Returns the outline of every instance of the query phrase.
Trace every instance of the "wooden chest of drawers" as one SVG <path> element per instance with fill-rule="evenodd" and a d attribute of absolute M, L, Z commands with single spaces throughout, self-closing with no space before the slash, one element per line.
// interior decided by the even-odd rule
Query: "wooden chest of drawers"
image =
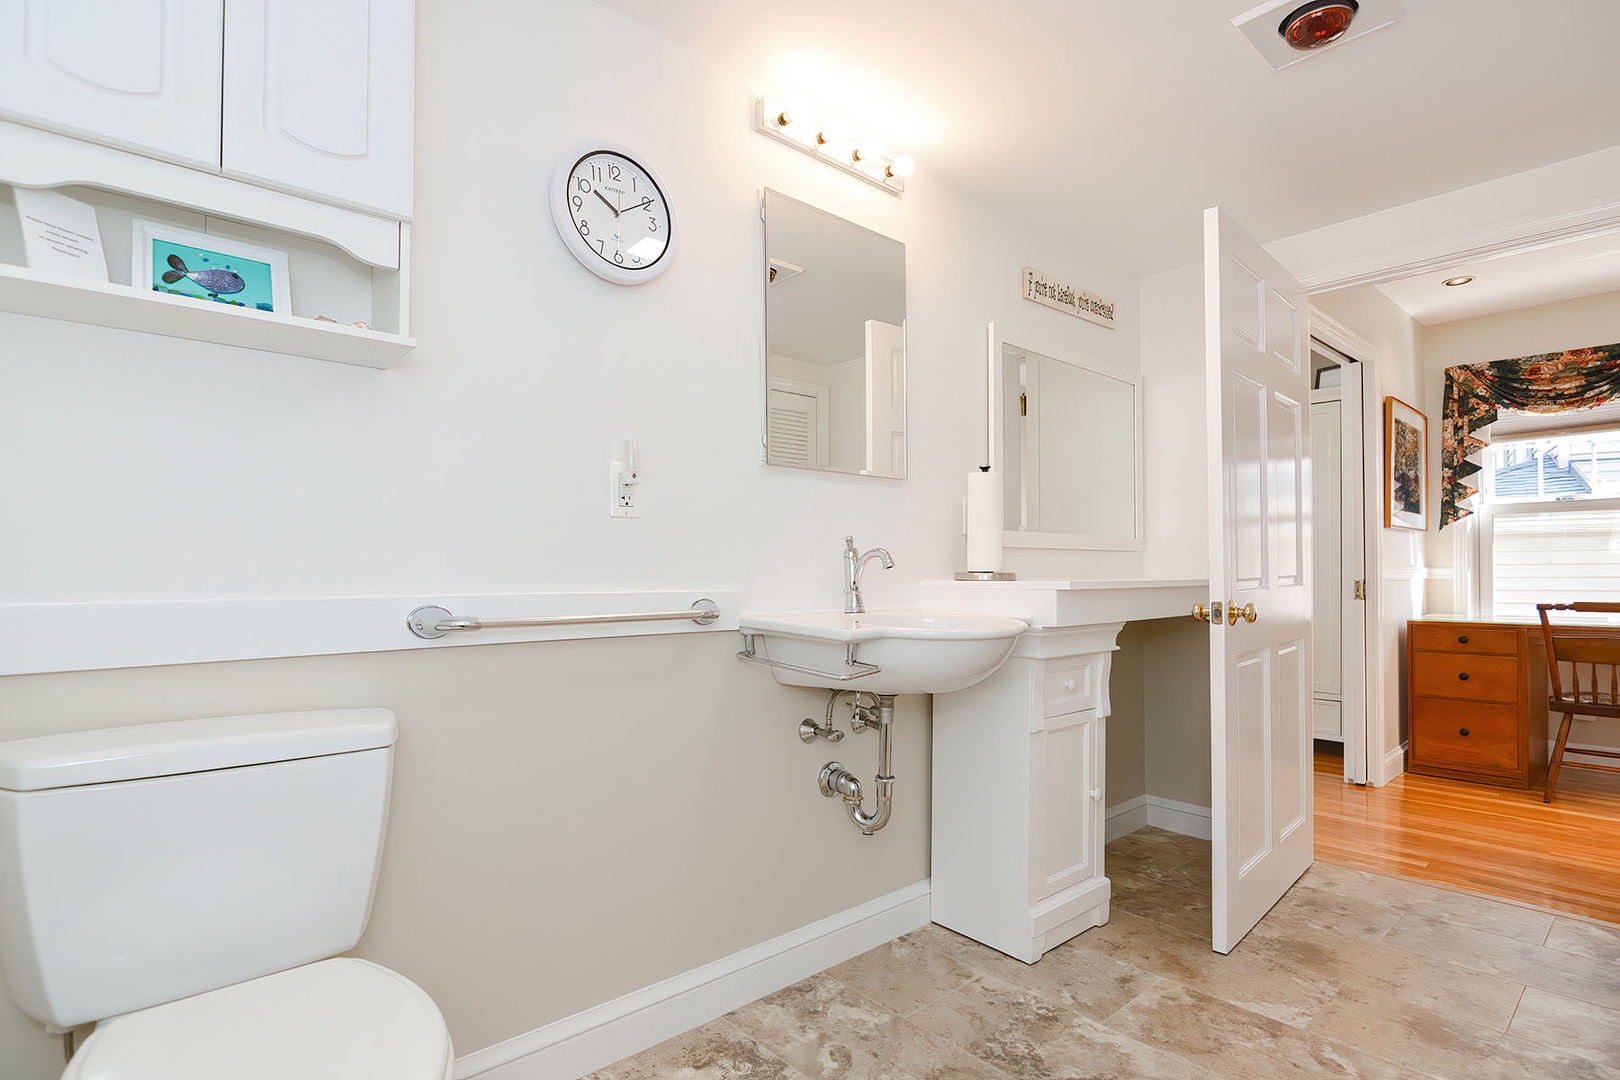
<path fill-rule="evenodd" d="M 1408 707 L 1410 767 L 1413 772 L 1515 787 L 1532 787 L 1543 782 L 1547 759 L 1547 678 L 1542 644 L 1528 627 L 1499 624 L 1422 620 L 1408 623 Z"/>

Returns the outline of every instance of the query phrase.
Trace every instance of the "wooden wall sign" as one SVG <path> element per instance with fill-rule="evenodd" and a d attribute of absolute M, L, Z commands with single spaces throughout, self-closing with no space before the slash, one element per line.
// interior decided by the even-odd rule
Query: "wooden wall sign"
<path fill-rule="evenodd" d="M 1056 280 L 1030 267 L 1023 267 L 1023 296 L 1028 300 L 1111 329 L 1114 328 L 1115 302 Z"/>

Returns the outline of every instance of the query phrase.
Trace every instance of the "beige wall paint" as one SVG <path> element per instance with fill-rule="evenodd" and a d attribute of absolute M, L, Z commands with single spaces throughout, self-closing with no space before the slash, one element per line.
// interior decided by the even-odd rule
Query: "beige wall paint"
<path fill-rule="evenodd" d="M 902 696 L 895 738 L 896 808 L 888 828 L 864 838 L 816 787 L 817 770 L 834 755 L 826 744 L 802 745 L 797 721 L 825 710 L 823 693 L 777 687 L 765 671 L 737 662 L 735 634 L 717 633 L 215 664 L 0 679 L 0 739 L 177 718 L 307 708 L 386 705 L 401 721 L 388 838 L 371 922 L 356 954 L 397 969 L 422 985 L 444 1011 L 460 1054 L 476 1050 L 737 951 L 928 877 L 930 734 L 927 697 Z M 10 1080 L 53 1080 L 62 1069 L 60 1044 L 0 997 L 0 1075 Z M 846 737 L 835 755 L 864 778 L 876 772 L 875 735 Z"/>
<path fill-rule="evenodd" d="M 1204 807 L 1211 806 L 1210 686 L 1208 626 L 1189 617 L 1156 620 L 1137 624 L 1143 643 L 1146 764 L 1145 790 L 1148 795 Z"/>
<path fill-rule="evenodd" d="M 1107 720 L 1105 774 L 1106 806 L 1112 807 L 1139 797 L 1146 792 L 1145 742 L 1144 665 L 1146 657 L 1144 623 L 1127 623 L 1117 639 L 1118 650 L 1113 654 L 1109 691 L 1111 714 Z"/>

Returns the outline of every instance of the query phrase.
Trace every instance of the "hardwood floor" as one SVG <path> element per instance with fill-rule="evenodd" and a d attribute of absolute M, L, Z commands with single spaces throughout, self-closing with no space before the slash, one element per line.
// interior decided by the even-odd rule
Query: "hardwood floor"
<path fill-rule="evenodd" d="M 1541 790 L 1516 790 L 1406 773 L 1384 788 L 1358 787 L 1342 781 L 1342 757 L 1318 745 L 1315 781 L 1315 855 L 1319 861 L 1382 874 L 1423 880 L 1620 924 L 1620 777 L 1570 770 L 1562 776 L 1554 804 L 1543 804 Z"/>

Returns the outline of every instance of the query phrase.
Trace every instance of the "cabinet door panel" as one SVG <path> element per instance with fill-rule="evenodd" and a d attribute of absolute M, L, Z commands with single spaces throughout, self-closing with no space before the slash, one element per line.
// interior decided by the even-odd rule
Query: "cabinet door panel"
<path fill-rule="evenodd" d="M 1046 730 L 1032 735 L 1031 806 L 1034 818 L 1032 822 L 1030 901 L 1036 902 L 1097 874 L 1094 828 L 1100 802 L 1092 795 L 1098 786 L 1096 758 L 1096 718 L 1093 709 L 1048 719 Z"/>
<path fill-rule="evenodd" d="M 413 0 L 228 0 L 225 28 L 224 172 L 250 181 L 406 219 L 410 217 L 413 125 Z"/>
<path fill-rule="evenodd" d="M 0 116 L 152 156 L 217 170 L 220 162 L 220 113 L 223 0 L 0 0 Z"/>

